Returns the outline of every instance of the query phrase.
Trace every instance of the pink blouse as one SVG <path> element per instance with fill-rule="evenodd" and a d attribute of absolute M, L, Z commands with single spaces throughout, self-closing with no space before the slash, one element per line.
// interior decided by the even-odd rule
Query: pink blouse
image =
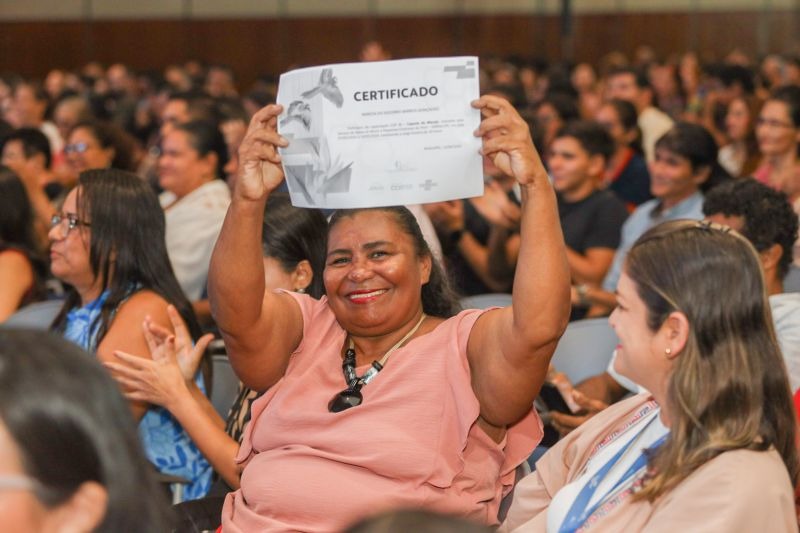
<path fill-rule="evenodd" d="M 500 500 L 513 484 L 515 468 L 526 459 L 542 436 L 541 422 L 534 410 L 507 431 L 503 441 L 497 444 L 478 427 L 479 403 L 472 389 L 466 351 L 470 331 L 482 311 L 468 310 L 440 324 L 435 330 L 413 339 L 393 354 L 382 371 L 362 391 L 364 398 L 362 405 L 334 414 L 327 409 L 331 396 L 345 388 L 340 355 L 346 336 L 324 299 L 317 301 L 307 296 L 293 294 L 301 307 L 304 323 L 302 342 L 290 360 L 285 376 L 253 404 L 251 422 L 247 427 L 237 461 L 245 466 L 240 489 L 227 496 L 222 515 L 224 533 L 262 531 L 337 531 L 366 516 L 394 508 L 421 507 L 467 517 L 489 524 L 496 524 Z M 366 365 L 357 369 L 359 376 L 367 369 Z"/>

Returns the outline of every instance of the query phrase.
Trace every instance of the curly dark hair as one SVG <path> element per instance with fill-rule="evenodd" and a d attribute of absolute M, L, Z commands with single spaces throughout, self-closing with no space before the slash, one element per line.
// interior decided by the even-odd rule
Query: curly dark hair
<path fill-rule="evenodd" d="M 750 178 L 743 178 L 723 184 L 706 193 L 702 211 L 707 216 L 721 213 L 727 216 L 739 216 L 743 218 L 744 226 L 740 232 L 744 236 L 753 244 L 757 251 L 761 252 L 776 244 L 781 245 L 782 253 L 778 266 L 780 278 L 785 277 L 792 262 L 794 244 L 798 236 L 798 216 L 794 211 L 785 193 L 775 190 Z"/>

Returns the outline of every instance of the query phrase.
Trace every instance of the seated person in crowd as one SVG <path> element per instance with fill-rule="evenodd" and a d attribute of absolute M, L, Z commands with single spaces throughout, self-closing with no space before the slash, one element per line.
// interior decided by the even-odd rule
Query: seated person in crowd
<path fill-rule="evenodd" d="M 2 501 L 0 519 L 4 530 L 11 532 L 50 532 L 89 531 L 107 533 L 129 531 L 168 531 L 168 511 L 163 495 L 137 441 L 135 426 L 129 410 L 113 381 L 101 367 L 81 350 L 53 334 L 32 331 L 0 330 L 0 463 L 2 470 Z"/>
<path fill-rule="evenodd" d="M 609 159 L 605 174 L 602 181 L 602 186 L 608 188 L 624 201 L 631 212 L 639 205 L 651 199 L 649 171 L 642 152 L 641 135 L 637 123 L 636 109 L 630 102 L 618 99 L 611 99 L 601 105 L 594 119 L 611 134 L 615 145 L 614 153 Z"/>
<path fill-rule="evenodd" d="M 497 273 L 493 271 L 489 259 L 491 242 L 498 237 L 498 232 L 505 236 L 505 231 L 518 232 L 520 211 L 518 198 L 514 190 L 514 180 L 505 174 L 487 158 L 483 157 L 483 169 L 487 180 L 483 197 L 426 204 L 424 210 L 435 229 L 435 236 L 426 231 L 425 220 L 415 205 L 411 207 L 432 250 L 436 252 L 435 245 L 440 243 L 445 265 L 458 294 L 464 296 L 509 291 L 513 274 Z"/>
<path fill-rule="evenodd" d="M 141 152 L 136 140 L 119 127 L 112 123 L 90 120 L 80 122 L 70 131 L 67 144 L 64 149 L 68 161 L 76 176 L 85 170 L 93 169 L 114 168 L 132 172 L 136 170 Z"/>
<path fill-rule="evenodd" d="M 240 471 L 234 460 L 238 450 L 245 424 L 250 420 L 250 405 L 261 394 L 242 385 L 225 425 L 208 406 L 205 397 L 191 393 L 195 387 L 193 377 L 206 344 L 197 343 L 192 350 L 191 338 L 179 315 L 170 308 L 170 316 L 176 336 L 174 344 L 182 348 L 176 357 L 168 340 L 170 332 L 154 326 L 150 333 L 154 339 L 151 348 L 152 360 L 120 352 L 116 354 L 125 364 L 108 362 L 106 366 L 126 385 L 126 396 L 132 400 L 144 401 L 166 408 L 184 428 L 226 484 L 234 489 L 238 488 Z M 269 197 L 266 208 L 262 236 L 262 244 L 266 291 L 282 289 L 308 294 L 318 300 L 324 293 L 322 273 L 325 262 L 325 236 L 327 232 L 327 222 L 320 210 L 294 208 L 289 202 L 288 196 L 276 193 Z"/>
<path fill-rule="evenodd" d="M 795 416 L 785 367 L 773 332 L 758 253 L 746 239 L 728 227 L 704 221 L 679 220 L 666 222 L 646 232 L 629 251 L 617 288 L 618 305 L 609 319 L 620 340 L 614 369 L 649 390 L 609 408 L 561 440 L 536 463 L 536 470 L 518 483 L 502 532 L 515 531 L 750 531 L 797 532 L 793 489 L 799 474 Z"/>
<path fill-rule="evenodd" d="M 86 171 L 79 176 L 78 186 L 67 195 L 61 213 L 54 216 L 50 236 L 51 271 L 54 276 L 70 286 L 63 307 L 52 325 L 53 329 L 103 361 L 115 361 L 114 351 L 119 350 L 140 355 L 148 354 L 146 340 L 142 332 L 142 323 L 146 317 L 163 327 L 170 323 L 167 313 L 168 303 L 176 307 L 194 339 L 199 338 L 199 328 L 191 308 L 171 270 L 164 242 L 165 222 L 157 198 L 150 188 L 135 175 L 114 169 Z M 177 421 L 164 409 L 135 400 L 131 405 L 147 457 L 160 472 L 190 480 L 183 493 L 188 500 L 204 496 L 210 485 L 212 469 Z M 207 376 L 198 375 L 196 393 L 201 396 Z"/>
<path fill-rule="evenodd" d="M 642 135 L 642 145 L 647 162 L 654 162 L 656 155 L 656 142 L 673 127 L 674 122 L 669 116 L 654 105 L 654 93 L 649 81 L 644 73 L 632 67 L 619 67 L 611 71 L 606 77 L 606 99 L 621 99 L 629 102 L 636 107 L 638 117 L 637 122 Z"/>
<path fill-rule="evenodd" d="M 655 160 L 650 166 L 652 200 L 640 205 L 630 216 L 623 225 L 620 245 L 615 253 L 612 265 L 601 286 L 589 284 L 583 290 L 582 298 L 592 305 L 587 315 L 592 316 L 608 314 L 615 304 L 614 290 L 619 279 L 626 254 L 635 241 L 647 230 L 664 221 L 680 219 L 702 219 L 703 192 L 730 178 L 717 161 L 718 148 L 712 136 L 701 126 L 686 122 L 679 122 L 655 144 Z"/>
<path fill-rule="evenodd" d="M 531 406 L 547 371 L 547 363 L 569 316 L 569 276 L 552 188 L 530 138 L 527 125 L 506 100 L 486 95 L 472 104 L 485 116 L 476 134 L 483 137 L 483 151 L 506 175 L 513 176 L 522 187 L 521 248 L 512 306 L 488 311 L 469 310 L 459 313 L 440 266 L 433 260 L 412 214 L 406 208 L 394 207 L 337 211 L 330 223 L 324 279 L 327 296 L 319 300 L 289 292 L 266 292 L 259 244 L 265 200 L 284 181 L 277 148 L 289 145 L 275 130 L 282 106 L 267 106 L 254 116 L 240 150 L 240 172 L 233 199 L 212 259 L 209 283 L 210 299 L 234 369 L 247 387 L 266 392 L 255 403 L 236 462 L 243 466 L 240 489 L 228 495 L 221 520 L 225 533 L 274 529 L 336 531 L 369 514 L 400 507 L 423 507 L 468 517 L 487 524 L 496 523 L 500 500 L 513 484 L 514 471 L 541 438 L 541 424 Z"/>
<path fill-rule="evenodd" d="M 800 86 L 786 86 L 775 89 L 763 105 L 756 123 L 756 136 L 763 159 L 753 175 L 759 181 L 786 193 L 792 202 L 800 198 L 800 182 L 798 170 L 800 166 Z"/>
<path fill-rule="evenodd" d="M 0 324 L 21 307 L 44 297 L 44 284 L 46 273 L 46 267 L 34 226 L 33 211 L 22 182 L 16 174 L 7 167 L 0 165 Z"/>
<path fill-rule="evenodd" d="M 37 232 L 44 238 L 49 227 L 50 219 L 55 210 L 51 202 L 62 194 L 63 190 L 60 185 L 53 182 L 54 177 L 51 171 L 51 158 L 50 145 L 46 136 L 39 129 L 23 128 L 14 131 L 6 137 L 2 149 L 2 164 L 13 170 L 22 181 L 31 204 L 34 210 Z"/>
<path fill-rule="evenodd" d="M 227 162 L 227 148 L 223 136 L 214 122 L 195 121 L 173 127 L 162 141 L 162 152 L 158 162 L 159 184 L 164 190 L 159 199 L 166 216 L 166 243 L 170 261 L 176 277 L 186 296 L 192 302 L 200 301 L 205 290 L 210 258 L 230 201 L 230 192 L 224 180 L 224 169 Z"/>
<path fill-rule="evenodd" d="M 709 192 L 704 199 L 703 209 L 706 219 L 728 225 L 748 239 L 759 254 L 765 281 L 774 328 L 787 370 L 792 391 L 800 390 L 800 293 L 784 293 L 782 283 L 790 267 L 792 246 L 798 234 L 798 219 L 785 195 L 749 178 L 745 178 L 723 184 Z M 584 412 L 576 416 L 559 413 L 553 413 L 553 422 L 562 433 L 567 433 L 610 404 L 620 400 L 626 393 L 639 391 L 639 386 L 615 372 L 613 357 L 607 372 L 590 378 L 576 385 L 575 400 L 584 407 Z"/>
<path fill-rule="evenodd" d="M 560 223 L 564 235 L 573 286 L 572 297 L 573 308 L 571 320 L 584 317 L 587 303 L 580 299 L 586 283 L 599 284 L 607 273 L 619 242 L 621 229 L 627 215 L 626 207 L 612 192 L 598 189 L 609 157 L 613 151 L 613 139 L 600 125 L 589 122 L 572 122 L 558 132 L 550 146 L 547 160 L 557 199 Z M 509 280 L 513 279 L 513 275 L 519 243 L 519 234 L 510 236 L 506 242 L 496 239 L 491 242 L 490 267 L 495 272 L 505 272 Z"/>

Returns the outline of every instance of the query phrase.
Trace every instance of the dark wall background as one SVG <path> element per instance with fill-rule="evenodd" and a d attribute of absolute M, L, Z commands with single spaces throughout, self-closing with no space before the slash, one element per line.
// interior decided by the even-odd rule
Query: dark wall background
<path fill-rule="evenodd" d="M 752 54 L 789 51 L 795 44 L 795 37 L 800 35 L 800 17 L 796 10 L 775 11 L 620 14 L 608 15 L 585 14 L 574 17 L 572 38 L 561 39 L 561 19 L 557 16 L 532 15 L 480 16 L 306 18 L 302 19 L 136 20 L 113 21 L 97 20 L 54 22 L 0 22 L 0 71 L 14 71 L 29 77 L 43 77 L 51 67 L 76 68 L 91 60 L 126 63 L 137 69 L 161 69 L 168 64 L 194 58 L 231 65 L 238 76 L 240 85 L 246 86 L 261 73 L 279 73 L 294 65 L 356 60 L 362 42 L 379 38 L 396 58 L 432 55 L 472 54 L 512 54 L 558 59 L 571 55 L 576 60 L 595 62 L 610 50 L 619 50 L 629 55 L 640 45 L 650 45 L 661 55 L 692 50 L 719 57 L 737 46 Z"/>

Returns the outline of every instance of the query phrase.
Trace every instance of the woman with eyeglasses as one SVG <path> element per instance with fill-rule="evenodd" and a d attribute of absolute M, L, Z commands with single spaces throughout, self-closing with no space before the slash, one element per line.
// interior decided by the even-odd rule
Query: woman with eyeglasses
<path fill-rule="evenodd" d="M 166 305 L 173 304 L 195 340 L 200 337 L 200 331 L 190 305 L 183 294 L 170 267 L 164 243 L 165 225 L 163 213 L 152 190 L 135 175 L 117 170 L 88 170 L 80 174 L 77 187 L 66 196 L 61 213 L 54 216 L 50 236 L 51 273 L 69 286 L 64 305 L 51 327 L 102 361 L 115 361 L 114 350 L 137 354 L 149 354 L 142 327 L 145 318 L 166 328 L 170 323 Z M 203 496 L 210 486 L 211 468 L 175 419 L 166 410 L 133 400 L 131 408 L 136 419 L 147 457 L 161 473 L 182 477 L 188 481 L 184 494 L 187 500 Z M 207 378 L 198 374 L 193 389 L 195 394 L 201 395 Z"/>
<path fill-rule="evenodd" d="M 468 517 L 486 524 L 496 524 L 500 500 L 513 484 L 514 472 L 541 439 L 541 423 L 532 408 L 556 343 L 569 316 L 569 274 L 553 190 L 531 139 L 528 126 L 509 103 L 500 97 L 486 96 L 472 103 L 485 117 L 476 135 L 483 136 L 483 151 L 505 174 L 516 178 L 522 189 L 521 246 L 512 306 L 500 309 L 459 311 L 442 269 L 432 257 L 413 215 L 402 206 L 337 211 L 330 222 L 323 278 L 327 296 L 319 300 L 285 291 L 266 291 L 259 244 L 265 203 L 284 178 L 277 149 L 289 143 L 275 131 L 282 106 L 268 105 L 254 116 L 239 151 L 240 170 L 232 200 L 212 261 L 209 286 L 211 302 L 234 368 L 245 384 L 265 394 L 254 403 L 237 461 L 243 467 L 240 488 L 227 496 L 222 517 L 222 531 L 334 531 L 387 508 L 422 507 Z"/>
<path fill-rule="evenodd" d="M 54 334 L 29 331 L 0 330 L 0 522 L 5 532 L 90 532 L 112 533 L 137 531 L 160 532 L 169 530 L 169 517 L 163 495 L 156 483 L 139 446 L 134 423 L 127 405 L 107 373 L 84 352 Z"/>
<path fill-rule="evenodd" d="M 43 297 L 44 293 L 44 280 L 46 270 L 34 224 L 34 214 L 24 186 L 19 177 L 6 166 L 0 165 L 0 324 L 18 309 Z"/>
<path fill-rule="evenodd" d="M 191 339 L 183 338 L 189 333 L 178 317 L 170 310 L 175 337 L 170 340 L 170 332 L 148 324 L 149 334 L 153 336 L 151 349 L 152 361 L 117 351 L 118 362 L 105 364 L 124 385 L 129 399 L 142 400 L 167 408 L 181 423 L 228 487 L 238 488 L 240 470 L 234 461 L 241 441 L 244 427 L 249 420 L 251 403 L 261 394 L 241 385 L 223 429 L 218 416 L 202 408 L 209 403 L 192 395 L 191 378 L 187 380 L 183 373 L 187 362 L 191 360 L 190 368 L 196 368 L 194 362 L 202 352 L 199 342 L 193 349 Z M 279 289 L 290 290 L 317 299 L 324 295 L 322 272 L 325 261 L 325 237 L 328 223 L 320 210 L 295 208 L 290 204 L 288 195 L 278 193 L 270 196 L 265 212 L 262 245 L 266 289 L 271 291 Z"/>
<path fill-rule="evenodd" d="M 516 485 L 513 501 L 500 532 L 689 531 L 794 532 L 798 530 L 793 491 L 799 472 L 795 415 L 785 366 L 774 332 L 758 253 L 746 239 L 726 226 L 699 221 L 679 220 L 664 223 L 646 232 L 629 251 L 616 291 L 617 305 L 609 320 L 620 339 L 614 369 L 648 391 L 607 408 L 564 438 L 537 462 L 535 471 Z"/>
<path fill-rule="evenodd" d="M 756 122 L 756 136 L 763 159 L 760 165 L 753 174 L 757 180 L 783 192 L 789 196 L 790 202 L 800 198 L 800 163 L 798 151 L 800 147 L 800 87 L 786 86 L 774 90 L 764 104 Z"/>
<path fill-rule="evenodd" d="M 761 159 L 761 154 L 756 136 L 756 127 L 762 103 L 759 98 L 744 95 L 734 98 L 728 105 L 725 120 L 725 131 L 730 142 L 720 148 L 718 159 L 723 168 L 735 177 L 742 177 L 751 176 L 758 166 Z"/>
<path fill-rule="evenodd" d="M 113 124 L 91 120 L 77 123 L 70 132 L 67 143 L 64 148 L 67 159 L 76 176 L 85 170 L 111 168 L 129 171 L 136 171 L 136 161 L 137 141 Z"/>

